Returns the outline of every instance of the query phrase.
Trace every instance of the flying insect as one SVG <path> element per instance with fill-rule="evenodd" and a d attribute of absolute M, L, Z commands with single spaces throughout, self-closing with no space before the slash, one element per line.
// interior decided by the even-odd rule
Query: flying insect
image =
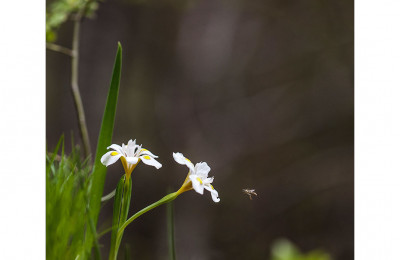
<path fill-rule="evenodd" d="M 257 196 L 257 192 L 256 194 L 255 189 L 242 189 L 243 193 L 247 194 L 249 197 L 251 201 L 252 199 L 252 195 Z"/>

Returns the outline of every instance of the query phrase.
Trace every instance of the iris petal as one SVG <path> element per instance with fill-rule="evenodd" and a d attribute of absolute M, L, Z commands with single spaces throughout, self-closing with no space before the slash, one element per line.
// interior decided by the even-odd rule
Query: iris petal
<path fill-rule="evenodd" d="M 201 194 L 203 194 L 204 190 L 204 185 L 202 185 L 198 179 L 199 177 L 201 181 L 201 178 L 199 176 L 192 174 L 193 175 L 189 175 L 189 179 L 191 180 L 193 189 L 198 193 Z"/>
<path fill-rule="evenodd" d="M 158 169 L 162 167 L 162 164 L 155 160 L 155 159 L 148 155 L 142 155 L 144 156 L 140 156 L 140 158 L 143 162 L 144 163 L 148 165 L 150 165 L 156 167 Z"/>
<path fill-rule="evenodd" d="M 122 155 L 123 154 L 117 153 L 116 155 L 112 155 L 110 154 L 115 153 L 114 151 L 110 151 L 108 152 L 102 156 L 101 161 L 102 164 L 106 166 L 108 166 L 116 162 Z"/>
<path fill-rule="evenodd" d="M 195 173 L 195 171 L 193 163 L 191 163 L 191 161 L 184 157 L 182 153 L 173 153 L 173 156 L 176 162 L 180 164 L 185 165 L 190 169 L 192 173 Z"/>

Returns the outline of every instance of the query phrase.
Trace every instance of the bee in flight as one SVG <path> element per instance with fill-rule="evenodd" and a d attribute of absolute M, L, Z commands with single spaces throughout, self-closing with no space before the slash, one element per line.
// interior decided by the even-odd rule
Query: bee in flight
<path fill-rule="evenodd" d="M 242 189 L 243 193 L 247 194 L 247 196 L 248 194 L 251 201 L 252 199 L 252 195 L 253 195 L 257 196 L 257 192 L 256 194 L 255 189 Z"/>

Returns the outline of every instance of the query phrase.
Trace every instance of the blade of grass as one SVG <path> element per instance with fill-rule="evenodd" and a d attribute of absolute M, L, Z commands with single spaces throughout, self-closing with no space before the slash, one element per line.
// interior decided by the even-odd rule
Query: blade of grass
<path fill-rule="evenodd" d="M 101 260 L 100 246 L 99 245 L 97 235 L 96 228 L 92 219 L 89 216 L 89 224 L 90 230 L 93 236 L 94 236 L 95 254 L 95 256 L 94 254 L 96 260 Z M 90 215 L 90 209 L 88 209 L 89 213 Z"/>
<path fill-rule="evenodd" d="M 111 145 L 113 131 L 118 97 L 121 73 L 122 59 L 122 48 L 119 42 L 115 60 L 112 77 L 109 90 L 105 109 L 100 130 L 97 146 L 96 154 L 92 174 L 92 179 L 90 199 L 91 216 L 95 227 L 97 226 L 97 222 L 100 209 L 101 199 L 103 191 L 106 173 L 106 168 L 100 161 L 102 155 L 106 153 L 108 145 Z M 91 248 L 94 237 L 89 235 L 86 241 L 88 247 Z"/>
<path fill-rule="evenodd" d="M 57 155 L 61 145 L 63 148 L 64 144 L 64 135 L 62 134 L 57 144 L 55 149 L 54 150 L 51 158 L 50 163 L 53 163 Z"/>
<path fill-rule="evenodd" d="M 106 195 L 101 198 L 101 202 L 105 202 L 111 199 L 115 196 L 116 190 L 114 189 L 113 191 Z"/>
<path fill-rule="evenodd" d="M 55 149 L 54 150 L 54 151 L 49 159 L 49 163 L 46 166 L 46 172 L 48 172 L 49 173 L 51 165 L 53 165 L 53 163 L 55 159 L 57 156 L 57 154 L 62 143 L 63 146 L 64 144 L 64 135 L 62 134 L 57 144 Z M 46 155 L 47 157 L 47 154 Z"/>

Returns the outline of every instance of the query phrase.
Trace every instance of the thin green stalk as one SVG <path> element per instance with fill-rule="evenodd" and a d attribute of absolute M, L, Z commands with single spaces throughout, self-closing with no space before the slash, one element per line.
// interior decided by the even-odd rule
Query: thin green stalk
<path fill-rule="evenodd" d="M 148 206 L 136 213 L 131 217 L 127 220 L 125 222 L 118 230 L 117 237 L 117 241 L 121 241 L 124 230 L 131 222 L 143 214 L 149 211 L 154 208 L 159 206 L 165 203 L 173 201 L 180 193 L 176 192 L 175 192 L 167 195 L 158 201 Z"/>
<path fill-rule="evenodd" d="M 130 251 L 131 253 L 131 250 L 129 244 L 126 244 L 125 247 L 125 252 L 124 259 L 126 260 L 130 260 L 132 259 L 131 255 Z"/>
<path fill-rule="evenodd" d="M 167 230 L 168 238 L 169 252 L 170 260 L 174 260 L 176 259 L 175 248 L 174 229 L 174 202 L 172 201 L 168 203 L 167 204 Z"/>

